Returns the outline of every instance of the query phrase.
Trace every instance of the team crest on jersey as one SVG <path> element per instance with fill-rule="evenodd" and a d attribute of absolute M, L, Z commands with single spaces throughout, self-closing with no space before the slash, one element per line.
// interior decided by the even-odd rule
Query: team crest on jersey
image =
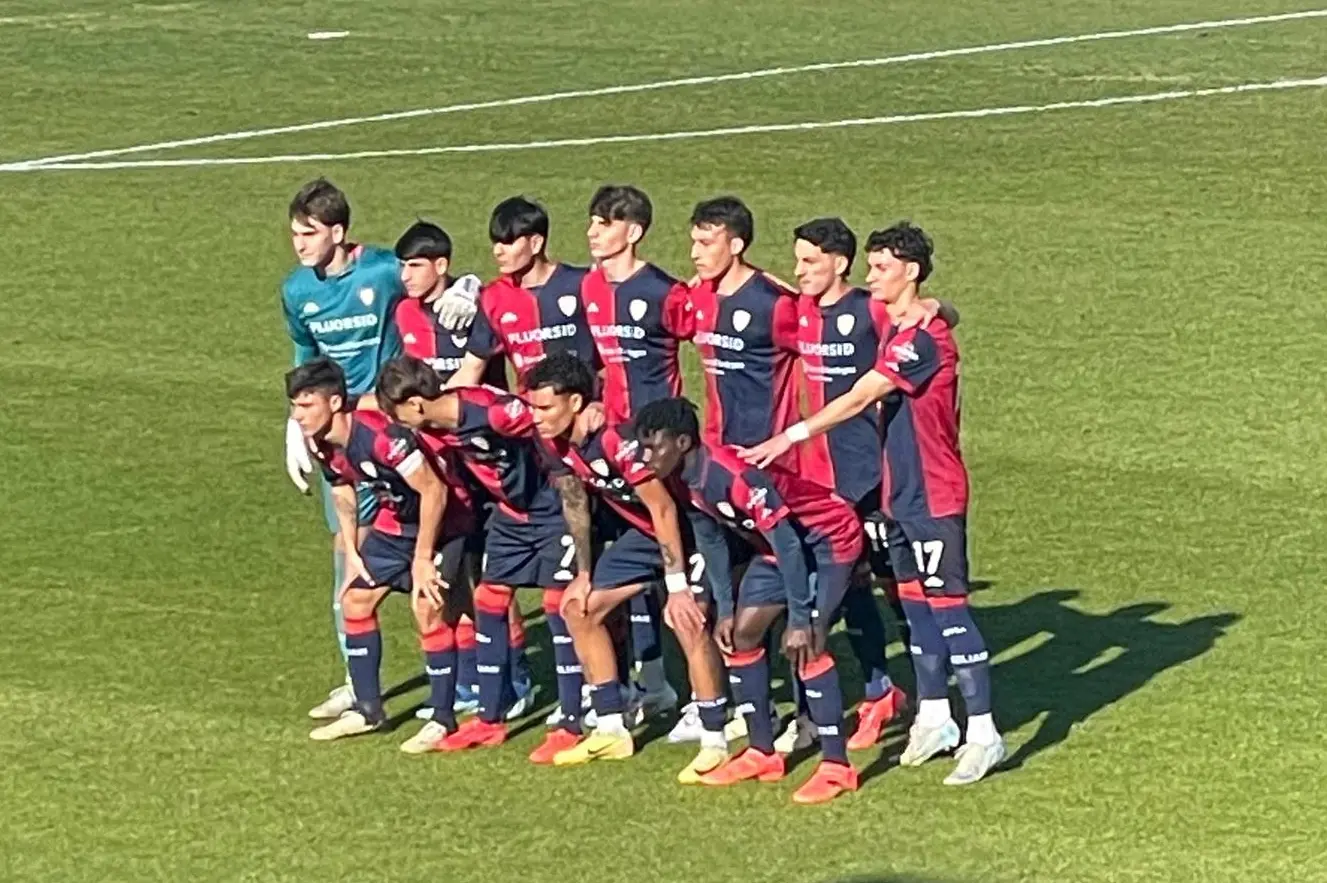
<path fill-rule="evenodd" d="M 409 444 L 408 440 L 404 438 L 395 438 L 391 443 L 389 447 L 389 456 L 395 459 L 400 458 L 404 455 Z"/>
<path fill-rule="evenodd" d="M 610 473 L 608 465 L 604 459 L 600 458 L 591 462 L 590 466 L 592 470 L 601 476 L 607 477 Z"/>
<path fill-rule="evenodd" d="M 314 302 L 310 301 L 305 303 L 302 309 L 303 314 L 307 316 L 308 315 L 316 314 L 319 310 L 318 305 Z"/>
<path fill-rule="evenodd" d="M 629 313 L 632 319 L 639 322 L 644 316 L 649 305 L 643 299 L 633 299 L 629 305 Z"/>
<path fill-rule="evenodd" d="M 359 465 L 362 473 L 370 479 L 375 479 L 379 476 L 377 470 L 373 463 L 367 461 L 362 461 Z"/>
<path fill-rule="evenodd" d="M 735 518 L 736 513 L 733 507 L 726 501 L 721 501 L 716 504 L 716 508 L 725 518 Z"/>
<path fill-rule="evenodd" d="M 565 316 L 570 317 L 575 314 L 576 308 L 578 302 L 576 296 L 572 295 L 565 295 L 558 298 L 557 304 L 559 308 Z"/>
<path fill-rule="evenodd" d="M 370 306 L 373 304 L 375 297 L 375 293 L 373 289 L 369 287 L 359 289 L 358 296 L 362 303 L 366 306 Z"/>
<path fill-rule="evenodd" d="M 845 314 L 837 317 L 836 324 L 837 329 L 840 335 L 845 336 L 849 335 L 855 326 L 855 317 L 850 314 Z"/>
<path fill-rule="evenodd" d="M 507 415 L 513 419 L 519 419 L 525 414 L 525 405 L 521 400 L 513 398 L 506 404 L 504 409 Z"/>
<path fill-rule="evenodd" d="M 403 343 L 408 346 L 416 343 L 416 339 L 414 335 L 410 333 L 408 333 L 403 336 Z"/>
<path fill-rule="evenodd" d="M 747 311 L 738 309 L 732 314 L 732 324 L 735 331 L 740 332 L 747 328 L 751 319 L 751 314 Z"/>
<path fill-rule="evenodd" d="M 591 302 L 586 308 L 586 312 L 589 314 L 596 314 L 600 311 L 597 303 Z"/>
<path fill-rule="evenodd" d="M 451 339 L 454 345 L 459 348 L 463 348 L 466 346 L 468 339 L 468 335 L 462 335 L 452 334 Z"/>
<path fill-rule="evenodd" d="M 518 317 L 515 313 L 507 312 L 502 315 L 500 319 L 500 324 L 510 324 L 518 321 Z"/>
<path fill-rule="evenodd" d="M 486 439 L 481 436 L 474 436 L 471 440 L 472 445 L 479 450 L 488 452 L 490 450 L 490 446 Z"/>

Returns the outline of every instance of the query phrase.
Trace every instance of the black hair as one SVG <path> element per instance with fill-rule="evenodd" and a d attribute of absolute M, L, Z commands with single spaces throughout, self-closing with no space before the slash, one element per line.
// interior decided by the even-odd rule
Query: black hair
<path fill-rule="evenodd" d="M 693 210 L 690 221 L 692 226 L 717 226 L 725 228 L 730 236 L 741 239 L 744 244 L 744 250 L 752 245 L 754 238 L 754 221 L 751 211 L 740 199 L 734 196 L 721 196 L 698 203 Z"/>
<path fill-rule="evenodd" d="M 539 235 L 547 239 L 549 230 L 549 217 L 543 206 L 523 196 L 515 196 L 504 200 L 495 206 L 490 219 L 489 230 L 490 240 L 495 243 L 512 243 L 525 236 Z"/>
<path fill-rule="evenodd" d="M 850 227 L 839 217 L 829 217 L 812 220 L 797 226 L 793 232 L 795 240 L 803 240 L 820 248 L 823 253 L 846 257 L 847 264 L 842 275 L 846 278 L 851 269 L 857 248 L 857 239 Z"/>
<path fill-rule="evenodd" d="M 291 399 L 308 392 L 319 392 L 331 396 L 340 396 L 344 403 L 348 397 L 345 373 L 339 364 L 326 356 L 321 356 L 305 362 L 287 372 L 285 379 L 287 398 Z"/>
<path fill-rule="evenodd" d="M 681 397 L 674 397 L 655 400 L 643 406 L 634 416 L 634 422 L 637 439 L 644 442 L 659 433 L 671 438 L 689 437 L 695 441 L 701 436 L 696 406 L 688 399 Z"/>
<path fill-rule="evenodd" d="M 932 272 L 934 247 L 931 238 L 919 227 L 906 220 L 902 220 L 885 229 L 873 231 L 867 239 L 866 248 L 867 253 L 888 250 L 899 260 L 917 264 L 919 268 L 917 284 L 924 282 Z"/>
<path fill-rule="evenodd" d="M 407 229 L 396 242 L 394 250 L 397 259 L 403 262 L 419 258 L 434 259 L 443 258 L 450 259 L 452 252 L 452 240 L 446 231 L 438 225 L 424 220 L 418 220 Z"/>
<path fill-rule="evenodd" d="M 643 190 L 631 185 L 606 185 L 599 188 L 591 199 L 588 209 L 590 216 L 596 216 L 609 221 L 623 221 L 639 224 L 644 232 L 648 230 L 652 221 L 652 204 L 648 196 Z"/>
<path fill-rule="evenodd" d="M 593 400 L 596 386 L 595 377 L 588 365 L 577 356 L 565 352 L 551 355 L 535 364 L 524 377 L 525 387 L 532 391 L 546 387 L 550 387 L 555 395 L 579 394 L 586 405 Z"/>
<path fill-rule="evenodd" d="M 350 207 L 346 196 L 342 191 L 325 178 L 318 178 L 304 185 L 291 201 L 289 208 L 289 219 L 304 222 L 312 219 L 327 227 L 340 225 L 344 228 L 349 228 L 351 218 Z"/>
<path fill-rule="evenodd" d="M 376 381 L 375 393 L 378 403 L 396 407 L 413 397 L 435 400 L 443 394 L 444 383 L 439 374 L 423 360 L 408 356 L 402 356 L 390 360 L 382 366 Z"/>

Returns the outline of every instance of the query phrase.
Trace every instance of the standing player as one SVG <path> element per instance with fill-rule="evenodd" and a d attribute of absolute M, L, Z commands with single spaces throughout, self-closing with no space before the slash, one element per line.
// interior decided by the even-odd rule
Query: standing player
<path fill-rule="evenodd" d="M 602 396 L 608 425 L 614 426 L 629 420 L 635 408 L 650 401 L 682 394 L 682 378 L 679 361 L 679 341 L 692 338 L 694 326 L 688 289 L 657 266 L 640 258 L 637 251 L 652 222 L 652 205 L 647 195 L 636 186 L 602 186 L 590 201 L 587 240 L 595 265 L 582 281 L 581 293 L 590 330 L 603 366 Z M 643 592 L 629 598 L 632 644 L 644 693 L 641 703 L 648 714 L 676 707 L 677 695 L 667 681 L 663 665 L 659 610 L 655 593 Z"/>
<path fill-rule="evenodd" d="M 679 513 L 698 514 L 682 503 L 687 491 L 678 480 L 666 484 L 642 461 L 642 450 L 629 423 L 589 430 L 582 415 L 594 392 L 594 378 L 586 365 L 573 357 L 558 354 L 539 363 L 529 374 L 529 393 L 535 424 L 549 451 L 550 472 L 555 475 L 571 475 L 589 487 L 629 525 L 597 559 L 591 581 L 566 591 L 562 609 L 586 675 L 597 720 L 594 732 L 581 743 L 555 756 L 556 765 L 576 765 L 603 758 L 618 759 L 632 755 L 635 745 L 622 717 L 627 707 L 618 683 L 614 645 L 605 621 L 629 599 L 665 587 L 667 594 L 666 617 L 681 645 L 704 726 L 699 755 L 677 776 L 682 784 L 694 784 L 729 758 L 724 731 L 726 703 L 720 659 L 706 627 L 707 606 L 697 602 L 705 559 L 694 553 L 689 522 Z"/>
<path fill-rule="evenodd" d="M 309 734 L 313 740 L 328 741 L 378 730 L 385 722 L 379 679 L 382 645 L 376 610 L 390 590 L 409 591 L 431 688 L 432 720 L 401 749 L 414 754 L 458 727 L 452 710 L 456 656 L 454 628 L 467 599 L 461 583 L 465 543 L 473 529 L 471 508 L 463 491 L 455 494 L 407 430 L 392 425 L 380 411 L 349 411 L 345 374 L 333 360 L 321 356 L 288 372 L 285 383 L 293 414 L 332 487 L 333 502 L 346 544 L 347 576 L 341 589 L 355 706 Z M 363 542 L 358 542 L 358 507 L 355 484 L 370 484 L 382 504 Z"/>
<path fill-rule="evenodd" d="M 380 364 L 400 353 L 400 340 L 391 323 L 392 311 L 402 292 L 396 259 L 389 251 L 349 242 L 350 208 L 344 193 L 321 177 L 303 186 L 289 206 L 290 232 L 300 266 L 289 274 L 282 286 L 282 304 L 287 330 L 294 346 L 294 365 L 299 365 L 319 355 L 327 355 L 343 368 L 352 397 L 370 392 Z M 351 541 L 340 535 L 329 486 L 323 480 L 324 515 L 333 535 L 333 614 L 343 658 L 348 662 L 346 636 L 338 598 L 345 571 L 344 551 Z M 292 418 L 287 425 L 286 458 L 288 475 L 303 493 L 310 492 L 305 476 L 313 469 L 299 425 Z M 335 718 L 352 707 L 355 699 L 348 680 L 308 713 L 311 718 Z M 366 486 L 359 487 L 359 524 L 369 524 L 375 512 L 374 498 Z"/>
<path fill-rule="evenodd" d="M 873 295 L 888 304 L 891 321 L 873 369 L 819 412 L 744 454 L 749 463 L 768 463 L 792 447 L 847 422 L 879 401 L 884 403 L 883 511 L 889 520 L 889 547 L 908 625 L 919 699 L 918 714 L 900 763 L 917 766 L 936 754 L 957 747 L 961 736 L 948 704 L 948 671 L 955 675 L 968 715 L 965 744 L 958 750 L 956 767 L 944 782 L 960 786 L 980 780 L 1004 759 L 1005 747 L 992 719 L 989 652 L 969 610 L 966 535 L 968 480 L 959 445 L 958 351 L 948 325 L 942 318 L 921 327 L 925 313 L 918 290 L 932 270 L 933 245 L 921 229 L 904 222 L 871 234 L 866 246 L 870 268 L 867 279 Z"/>
<path fill-rule="evenodd" d="M 784 777 L 784 759 L 775 751 L 766 640 L 771 627 L 787 611 L 783 650 L 793 666 L 820 736 L 823 758 L 812 777 L 793 795 L 797 803 L 823 803 L 858 786 L 857 774 L 848 761 L 844 736 L 842 697 L 834 659 L 826 650 L 827 629 L 846 591 L 851 572 L 862 550 L 861 530 L 847 502 L 813 482 L 778 470 L 763 472 L 743 463 L 731 449 L 702 443 L 694 405 L 676 397 L 655 402 L 639 410 L 634 427 L 650 467 L 664 480 L 680 472 L 695 506 L 725 527 L 750 558 L 734 603 L 728 540 L 719 529 L 697 529 L 697 547 L 706 561 L 718 613 L 715 637 L 727 660 L 734 695 L 746 717 L 749 747 L 729 762 L 699 777 L 703 784 L 721 786 L 747 780 L 774 781 Z"/>
<path fill-rule="evenodd" d="M 577 743 L 581 733 L 581 668 L 560 610 L 563 590 L 577 578 L 589 555 L 588 542 L 575 542 L 588 536 L 590 518 L 584 490 L 575 480 L 554 488 L 540 469 L 538 442 L 529 408 L 520 398 L 486 387 L 445 388 L 437 374 L 421 360 L 405 357 L 386 363 L 375 387 L 379 406 L 394 419 L 449 448 L 495 503 L 488 522 L 482 581 L 474 593 L 480 697 L 478 716 L 435 744 L 435 750 L 450 751 L 501 744 L 507 737 L 502 719 L 509 661 L 507 642 L 512 597 L 516 588 L 540 588 L 543 592 L 543 606 L 552 635 L 560 713 L 543 743 L 529 756 L 533 763 L 550 764 L 556 753 Z M 577 489 L 581 506 L 571 506 Z"/>

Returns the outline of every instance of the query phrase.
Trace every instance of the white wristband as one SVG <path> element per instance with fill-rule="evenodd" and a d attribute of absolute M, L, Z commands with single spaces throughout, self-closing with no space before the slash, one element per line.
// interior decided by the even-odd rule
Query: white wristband
<path fill-rule="evenodd" d="M 669 594 L 678 594 L 691 591 L 691 587 L 684 573 L 666 573 L 664 579 L 665 586 Z"/>
<path fill-rule="evenodd" d="M 790 426 L 785 433 L 790 441 L 794 443 L 799 443 L 807 440 L 810 436 L 809 430 L 805 421 Z"/>

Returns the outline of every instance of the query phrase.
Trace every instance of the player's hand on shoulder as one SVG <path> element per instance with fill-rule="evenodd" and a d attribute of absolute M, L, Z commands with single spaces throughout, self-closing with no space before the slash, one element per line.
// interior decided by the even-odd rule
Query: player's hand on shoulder
<path fill-rule="evenodd" d="M 589 403 L 577 418 L 581 428 L 587 433 L 594 433 L 604 426 L 606 422 L 606 412 L 602 403 L 598 402 Z"/>
<path fill-rule="evenodd" d="M 459 331 L 467 329 L 472 323 L 476 315 L 478 297 L 481 287 L 481 280 L 475 274 L 467 274 L 457 279 L 446 289 L 430 301 L 441 325 L 450 331 Z"/>
<path fill-rule="evenodd" d="M 791 448 L 793 443 L 788 437 L 786 433 L 780 433 L 751 448 L 738 447 L 736 451 L 740 459 L 750 465 L 760 468 L 764 468 L 782 456 Z"/>
<path fill-rule="evenodd" d="M 291 481 L 302 494 L 310 494 L 310 487 L 307 477 L 314 471 L 308 443 L 298 423 L 293 418 L 288 418 L 286 430 L 285 455 L 287 473 Z"/>

